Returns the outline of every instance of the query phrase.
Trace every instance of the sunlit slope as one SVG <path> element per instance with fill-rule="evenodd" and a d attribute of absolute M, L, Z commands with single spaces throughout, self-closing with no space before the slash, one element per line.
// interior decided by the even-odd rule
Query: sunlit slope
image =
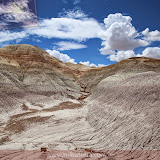
<path fill-rule="evenodd" d="M 124 74 L 124 76 L 127 76 L 129 74 L 133 74 L 145 72 L 149 71 L 160 72 L 160 59 L 155 59 L 143 57 L 135 57 L 129 59 L 123 60 L 115 64 L 109 66 L 98 68 L 93 69 L 86 72 L 80 77 L 79 81 L 86 83 L 88 89 L 90 90 L 94 88 L 100 81 L 110 76 L 117 74 Z"/>

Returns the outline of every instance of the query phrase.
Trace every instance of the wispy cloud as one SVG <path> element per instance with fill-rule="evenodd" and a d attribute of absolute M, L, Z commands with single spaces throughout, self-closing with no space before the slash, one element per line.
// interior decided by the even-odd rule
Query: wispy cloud
<path fill-rule="evenodd" d="M 51 38 L 70 39 L 79 41 L 83 41 L 92 38 L 97 38 L 99 33 L 102 29 L 100 24 L 94 19 L 84 18 L 86 19 L 80 19 L 68 18 L 64 17 L 66 18 L 57 18 L 45 19 L 41 21 L 40 27 L 36 28 L 32 28 L 25 31 L 32 35 L 38 35 L 39 37 L 50 38 Z"/>
<path fill-rule="evenodd" d="M 67 10 L 67 12 L 64 8 L 63 12 L 59 13 L 59 14 L 60 19 L 61 17 L 66 18 L 81 19 L 87 18 L 89 16 L 82 11 L 83 10 L 77 9 Z"/>
<path fill-rule="evenodd" d="M 7 31 L 3 32 L 0 32 L 0 43 L 4 43 L 5 41 L 5 43 L 10 41 L 17 40 L 21 40 L 27 37 L 29 35 L 25 34 L 27 33 L 23 31 L 21 32 L 16 32 Z"/>
<path fill-rule="evenodd" d="M 56 44 L 56 49 L 60 51 L 68 50 L 79 49 L 83 49 L 88 47 L 85 45 L 73 42 L 66 41 L 68 42 L 65 41 L 62 41 L 57 43 Z"/>

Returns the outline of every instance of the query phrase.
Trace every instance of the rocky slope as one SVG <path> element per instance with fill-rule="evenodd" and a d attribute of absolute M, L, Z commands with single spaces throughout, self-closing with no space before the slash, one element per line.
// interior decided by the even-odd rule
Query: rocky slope
<path fill-rule="evenodd" d="M 76 77 L 73 71 L 63 63 L 57 59 L 51 56 L 46 52 L 39 48 L 38 47 L 24 44 L 25 45 L 13 45 L 4 47 L 0 49 L 0 93 L 0 112 L 14 112 L 18 110 L 23 110 L 23 104 L 27 104 L 31 106 L 30 110 L 31 109 L 43 108 L 42 105 L 47 106 L 45 107 L 56 105 L 61 102 L 65 101 L 68 99 L 76 100 L 80 96 L 79 92 L 80 88 L 78 84 L 75 81 Z M 56 101 L 53 103 L 52 98 Z"/>
<path fill-rule="evenodd" d="M 122 60 L 121 62 L 105 67 L 97 68 L 90 70 L 82 75 L 79 80 L 79 81 L 87 84 L 88 89 L 92 89 L 102 80 L 110 76 L 116 75 L 119 74 L 124 75 L 124 77 L 125 77 L 130 74 L 133 74 L 145 72 L 149 71 L 160 72 L 160 59 L 155 59 L 143 57 L 135 57 L 126 60 Z"/>
<path fill-rule="evenodd" d="M 125 160 L 133 159 L 138 160 L 146 160 L 148 159 L 159 160 L 160 154 L 160 148 L 159 139 L 160 131 L 159 120 L 160 114 L 159 110 L 160 104 L 160 60 L 142 57 L 140 58 L 131 58 L 110 66 L 99 68 L 92 68 L 79 64 L 63 63 L 37 47 L 29 45 L 14 45 L 5 47 L 0 49 L 0 143 L 0 159 L 28 159 L 30 154 L 30 159 L 75 159 L 75 157 L 62 157 L 59 155 L 63 153 L 70 154 L 84 154 L 78 159 Z M 39 151 L 41 147 L 47 147 L 49 151 L 45 155 Z M 67 152 L 72 149 L 72 153 Z M 52 157 L 53 155 L 58 157 Z"/>
<path fill-rule="evenodd" d="M 138 150 L 140 149 L 145 150 L 149 150 L 160 149 L 160 145 L 157 143 L 159 138 L 160 132 L 159 124 L 160 118 L 160 96 L 160 74 L 153 72 L 145 72 L 143 73 L 139 73 L 128 78 L 121 80 L 117 81 L 113 86 L 104 87 L 104 83 L 99 84 L 99 87 L 95 88 L 96 96 L 95 95 L 88 98 L 88 102 L 93 102 L 89 104 L 89 110 L 88 114 L 87 119 L 90 125 L 94 128 L 96 132 L 93 139 L 99 139 L 99 143 L 93 146 L 94 148 L 117 150 L 117 149 L 124 150 Z M 99 88 L 105 87 L 102 92 Z M 105 141 L 102 140 L 105 139 Z"/>

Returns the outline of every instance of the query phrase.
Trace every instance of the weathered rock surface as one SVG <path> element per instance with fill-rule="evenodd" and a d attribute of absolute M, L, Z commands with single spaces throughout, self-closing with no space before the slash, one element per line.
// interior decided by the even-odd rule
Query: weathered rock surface
<path fill-rule="evenodd" d="M 131 159 L 140 160 L 159 160 L 160 154 L 160 142 L 159 144 L 160 135 L 160 60 L 142 57 L 140 58 L 131 58 L 110 66 L 99 68 L 92 68 L 79 64 L 63 63 L 46 52 L 35 46 L 27 45 L 14 45 L 5 47 L 0 49 L 0 151 L 0 159 L 24 159 L 30 155 L 30 159 L 75 159 L 75 157 L 62 157 L 59 155 L 67 152 L 72 149 L 73 154 L 86 154 L 78 159 L 115 160 L 127 160 Z M 40 147 L 47 147 L 49 151 L 45 154 L 40 153 Z M 92 154 L 99 154 L 93 158 Z M 58 157 L 51 157 L 56 154 Z"/>
<path fill-rule="evenodd" d="M 93 69 L 86 72 L 80 77 L 79 81 L 84 83 L 86 84 L 88 89 L 90 90 L 94 88 L 100 81 L 110 76 L 112 76 L 116 74 L 124 74 L 125 76 L 129 74 L 133 74 L 145 72 L 149 71 L 160 72 L 160 59 L 155 59 L 143 57 L 133 57 L 135 58 L 126 59 L 128 60 L 123 60 L 115 64 L 109 66 L 98 68 Z"/>
<path fill-rule="evenodd" d="M 68 99 L 76 99 L 80 96 L 79 92 L 80 88 L 78 84 L 74 81 L 76 77 L 70 68 L 56 58 L 52 57 L 46 52 L 38 47 L 24 44 L 25 45 L 13 45 L 4 47 L 0 49 L 0 109 L 1 112 L 11 112 L 16 110 L 20 110 L 20 106 L 21 106 L 25 103 L 29 103 L 29 105 L 37 106 L 48 105 L 53 105 L 53 99 L 59 103 L 64 101 Z"/>

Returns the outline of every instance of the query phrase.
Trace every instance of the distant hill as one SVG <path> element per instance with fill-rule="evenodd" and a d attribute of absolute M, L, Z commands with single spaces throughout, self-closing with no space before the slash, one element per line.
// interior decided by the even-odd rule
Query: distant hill
<path fill-rule="evenodd" d="M 135 58 L 131 58 L 124 60 L 123 60 L 115 64 L 109 66 L 98 68 L 93 69 L 86 72 L 79 78 L 80 83 L 81 82 L 86 83 L 86 84 L 89 90 L 93 88 L 102 80 L 110 76 L 117 74 L 124 74 L 124 76 L 127 76 L 127 74 L 133 74 L 145 72 L 149 71 L 153 71 L 159 73 L 160 71 L 160 59 L 155 59 L 143 57 L 133 57 Z"/>

